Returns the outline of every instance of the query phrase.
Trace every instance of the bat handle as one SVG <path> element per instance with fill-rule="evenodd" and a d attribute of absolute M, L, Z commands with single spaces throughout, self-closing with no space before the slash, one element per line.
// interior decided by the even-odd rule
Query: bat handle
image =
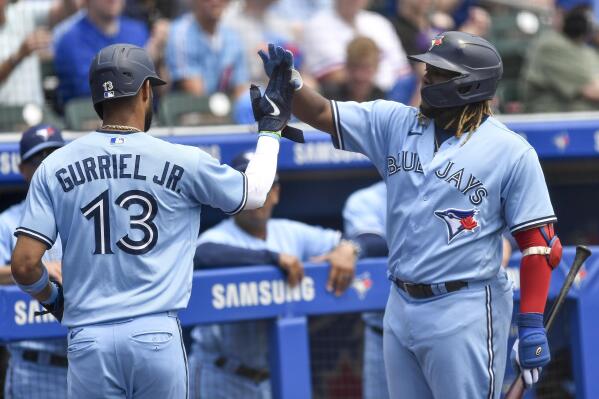
<path fill-rule="evenodd" d="M 505 396 L 504 399 L 521 399 L 524 397 L 525 387 L 524 381 L 521 373 L 519 373 L 517 379 L 513 382 Z"/>

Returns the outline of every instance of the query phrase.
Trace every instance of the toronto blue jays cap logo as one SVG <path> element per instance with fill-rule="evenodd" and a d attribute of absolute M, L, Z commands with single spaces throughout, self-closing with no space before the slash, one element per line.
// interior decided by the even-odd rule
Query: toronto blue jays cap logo
<path fill-rule="evenodd" d="M 448 233 L 448 244 L 452 242 L 459 235 L 464 232 L 474 232 L 479 226 L 479 222 L 475 217 L 478 212 L 478 209 L 464 210 L 450 208 L 442 211 L 438 210 L 434 212 L 435 215 L 445 222 Z"/>
<path fill-rule="evenodd" d="M 431 40 L 431 45 L 428 51 L 432 50 L 435 46 L 439 46 L 443 43 L 444 35 L 441 35 L 437 36 Z"/>

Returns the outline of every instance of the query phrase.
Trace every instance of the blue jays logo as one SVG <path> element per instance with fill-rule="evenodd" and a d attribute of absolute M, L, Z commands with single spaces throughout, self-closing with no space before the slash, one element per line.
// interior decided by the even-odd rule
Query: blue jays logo
<path fill-rule="evenodd" d="M 364 299 L 368 291 L 372 288 L 373 282 L 370 276 L 370 272 L 366 272 L 354 277 L 353 281 L 351 286 L 356 292 L 358 296 L 361 300 Z"/>
<path fill-rule="evenodd" d="M 475 216 L 479 211 L 477 209 L 463 210 L 450 208 L 442 211 L 435 211 L 434 214 L 445 222 L 448 232 L 448 243 L 451 243 L 457 236 L 466 231 L 472 232 L 478 228 L 479 228 L 479 224 Z"/>

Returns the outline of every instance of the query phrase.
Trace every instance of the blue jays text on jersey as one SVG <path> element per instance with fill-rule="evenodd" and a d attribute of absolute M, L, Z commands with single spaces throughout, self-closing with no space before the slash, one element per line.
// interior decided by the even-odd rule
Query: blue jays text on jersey
<path fill-rule="evenodd" d="M 502 250 L 501 234 L 507 225 L 512 232 L 556 221 L 544 178 L 536 152 L 523 138 L 511 131 L 492 116 L 487 118 L 475 133 L 447 139 L 435 152 L 435 121 L 422 120 L 417 109 L 397 103 L 380 100 L 366 103 L 344 102 L 331 102 L 336 127 L 332 142 L 339 148 L 364 154 L 372 161 L 387 184 L 387 240 L 389 247 L 389 272 L 403 281 L 428 284 L 457 280 L 483 280 L 495 276 L 499 270 Z"/>
<path fill-rule="evenodd" d="M 44 160 L 33 177 L 27 199 L 23 218 L 15 233 L 35 238 L 51 247 L 59 233 L 62 241 L 63 253 L 62 269 L 65 303 L 63 325 L 73 327 L 181 309 L 187 306 L 191 290 L 194 249 L 200 225 L 201 205 L 206 204 L 232 214 L 244 208 L 247 197 L 247 183 L 245 174 L 224 165 L 197 148 L 169 143 L 144 133 L 115 134 L 104 132 L 92 132 L 57 150 Z"/>

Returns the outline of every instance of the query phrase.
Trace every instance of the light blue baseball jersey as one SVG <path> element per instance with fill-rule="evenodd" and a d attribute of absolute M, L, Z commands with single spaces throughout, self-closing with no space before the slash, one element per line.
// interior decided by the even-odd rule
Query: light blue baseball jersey
<path fill-rule="evenodd" d="M 203 233 L 199 239 L 198 245 L 207 242 L 229 245 L 254 250 L 268 250 L 295 256 L 302 261 L 308 261 L 311 257 L 321 255 L 329 252 L 337 246 L 341 237 L 340 232 L 285 219 L 272 219 L 267 222 L 267 239 L 263 240 L 250 235 L 237 226 L 233 218 L 229 218 Z M 268 323 L 264 321 L 240 322 L 239 323 L 197 327 L 192 332 L 192 338 L 201 348 L 238 361 L 249 367 L 260 368 L 268 368 L 268 333 Z"/>
<path fill-rule="evenodd" d="M 220 163 L 198 148 L 168 143 L 144 133 L 120 134 L 93 132 L 57 150 L 46 158 L 35 174 L 27 198 L 24 216 L 16 233 L 31 236 L 51 247 L 59 232 L 63 247 L 63 278 L 65 305 L 63 324 L 70 327 L 186 308 L 192 285 L 192 261 L 200 225 L 200 204 L 207 204 L 233 214 L 244 207 L 247 195 L 246 178 L 244 174 Z"/>
<path fill-rule="evenodd" d="M 398 103 L 380 100 L 366 103 L 344 102 L 331 102 L 336 130 L 332 140 L 336 147 L 364 154 L 371 160 L 387 184 L 387 239 L 389 247 L 389 273 L 407 282 L 422 283 L 438 283 L 455 280 L 478 280 L 490 278 L 497 274 L 501 263 L 502 247 L 501 233 L 507 225 L 512 233 L 538 225 L 556 222 L 542 170 L 536 153 L 529 143 L 493 117 L 488 117 L 470 138 L 465 134 L 460 138 L 453 137 L 445 140 L 435 154 L 434 121 L 420 119 L 418 109 Z"/>
<path fill-rule="evenodd" d="M 343 210 L 343 216 L 345 235 L 349 237 L 355 237 L 362 234 L 375 234 L 385 239 L 386 231 L 387 188 L 385 182 L 381 181 L 370 186 L 359 190 L 351 194 L 347 200 Z"/>
<path fill-rule="evenodd" d="M 0 265 L 10 265 L 12 252 L 16 243 L 16 238 L 13 233 L 18 226 L 25 209 L 25 202 L 23 201 L 10 207 L 0 214 Z M 9 350 L 18 349 L 26 349 L 44 351 L 64 355 L 66 354 L 66 339 L 58 339 L 56 340 L 18 341 L 8 345 Z M 60 261 L 62 257 L 62 250 L 59 236 L 50 250 L 46 251 L 41 261 Z"/>

